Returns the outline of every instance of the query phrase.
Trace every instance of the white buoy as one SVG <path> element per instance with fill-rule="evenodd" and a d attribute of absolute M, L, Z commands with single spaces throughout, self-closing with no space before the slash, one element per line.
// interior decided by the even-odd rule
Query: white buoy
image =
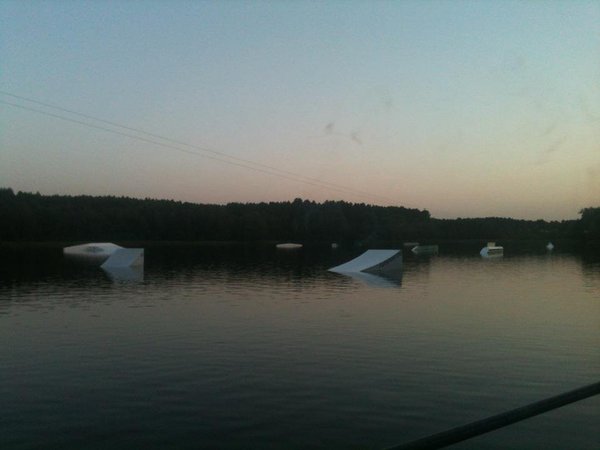
<path fill-rule="evenodd" d="M 546 245 L 546 249 L 549 251 L 552 251 L 554 249 L 554 245 L 550 242 Z"/>

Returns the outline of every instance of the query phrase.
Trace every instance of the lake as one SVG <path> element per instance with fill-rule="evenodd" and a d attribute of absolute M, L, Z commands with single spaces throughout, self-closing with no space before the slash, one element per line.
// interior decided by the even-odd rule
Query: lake
<path fill-rule="evenodd" d="M 589 384 L 600 380 L 600 257 L 573 252 L 517 251 L 506 248 L 503 258 L 482 259 L 476 249 L 440 248 L 439 256 L 418 258 L 406 253 L 401 277 L 362 279 L 327 272 L 327 268 L 360 254 L 364 249 L 304 248 L 298 251 L 277 251 L 272 246 L 158 245 L 147 247 L 144 273 L 108 274 L 98 267 L 64 259 L 59 248 L 39 246 L 5 248 L 0 267 L 0 449 L 383 449 Z M 455 445 L 456 449 L 598 449 L 600 444 L 600 395 Z"/>

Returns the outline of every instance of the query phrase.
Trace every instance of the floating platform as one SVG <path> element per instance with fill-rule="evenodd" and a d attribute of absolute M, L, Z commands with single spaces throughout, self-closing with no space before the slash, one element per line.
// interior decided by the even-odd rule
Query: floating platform
<path fill-rule="evenodd" d="M 437 254 L 439 251 L 439 246 L 437 245 L 417 245 L 411 249 L 412 253 L 416 255 L 426 255 Z"/>
<path fill-rule="evenodd" d="M 330 268 L 329 271 L 339 273 L 356 273 L 360 272 L 375 273 L 382 273 L 398 271 L 402 269 L 402 251 L 395 249 L 387 249 L 385 250 L 368 250 L 359 256 L 343 264 Z"/>
<path fill-rule="evenodd" d="M 101 262 L 107 259 L 118 250 L 122 249 L 124 248 L 113 243 L 87 243 L 85 244 L 71 246 L 63 248 L 63 253 L 65 256 L 77 258 L 87 259 L 91 261 L 97 261 Z"/>
<path fill-rule="evenodd" d="M 498 257 L 503 256 L 503 247 L 501 246 L 497 246 L 496 247 L 495 242 L 488 242 L 486 247 L 485 247 L 481 249 L 480 254 L 483 257 Z"/>

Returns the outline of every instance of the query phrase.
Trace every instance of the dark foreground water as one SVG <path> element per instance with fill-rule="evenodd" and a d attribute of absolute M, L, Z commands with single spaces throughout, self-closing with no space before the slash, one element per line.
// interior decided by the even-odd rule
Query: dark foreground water
<path fill-rule="evenodd" d="M 144 273 L 107 274 L 101 269 L 64 260 L 59 250 L 38 248 L 3 250 L 0 277 L 0 449 L 379 449 L 469 422 L 600 380 L 600 259 L 577 254 L 531 253 L 485 261 L 475 252 L 444 252 L 428 260 L 406 256 L 402 276 L 389 279 L 354 279 L 326 272 L 326 268 L 360 252 L 323 249 L 282 252 L 270 248 L 228 247 L 166 247 L 147 248 Z M 456 449 L 600 449 L 600 397 L 594 397 L 460 444 Z"/>

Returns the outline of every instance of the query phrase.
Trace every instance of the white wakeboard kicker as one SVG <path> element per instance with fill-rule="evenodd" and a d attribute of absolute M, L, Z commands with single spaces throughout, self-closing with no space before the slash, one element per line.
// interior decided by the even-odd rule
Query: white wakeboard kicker
<path fill-rule="evenodd" d="M 393 249 L 387 249 L 385 250 L 368 250 L 352 260 L 340 265 L 331 268 L 328 270 L 332 272 L 343 273 L 368 272 L 383 272 L 401 269 L 402 263 L 402 254 L 401 250 Z"/>
<path fill-rule="evenodd" d="M 103 268 L 121 268 L 133 266 L 142 265 L 144 260 L 144 248 L 122 248 L 115 251 L 101 266 Z"/>

